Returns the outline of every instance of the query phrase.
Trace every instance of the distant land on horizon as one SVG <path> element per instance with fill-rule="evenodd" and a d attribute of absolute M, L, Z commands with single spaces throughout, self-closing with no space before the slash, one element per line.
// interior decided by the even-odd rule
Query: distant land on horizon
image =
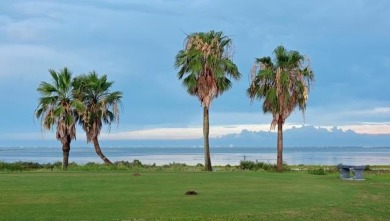
<path fill-rule="evenodd" d="M 344 131 L 336 127 L 329 130 L 324 128 L 317 128 L 313 126 L 305 126 L 301 127 L 292 127 L 294 128 L 284 130 L 283 136 L 284 142 L 284 147 L 322 147 L 333 146 L 346 147 L 357 146 L 361 147 L 368 146 L 390 146 L 390 134 L 380 134 L 376 135 L 368 134 L 359 134 L 351 130 Z M 220 145 L 246 146 L 249 147 L 271 147 L 276 146 L 276 132 L 267 132 L 259 131 L 257 132 L 244 130 L 239 134 L 230 134 L 219 138 L 215 141 Z"/>
<path fill-rule="evenodd" d="M 366 134 L 359 134 L 351 130 L 344 131 L 336 127 L 331 129 L 319 128 L 312 126 L 303 126 L 284 130 L 284 147 L 335 147 L 366 147 L 385 147 L 390 146 L 390 134 L 382 134 L 378 135 Z M 272 132 L 244 130 L 237 134 L 232 134 L 210 139 L 211 148 L 222 147 L 276 147 L 276 132 Z M 101 147 L 190 147 L 203 147 L 203 138 L 197 139 L 169 140 L 101 140 Z M 61 147 L 61 143 L 53 138 L 48 138 L 45 140 L 21 140 L 17 141 L 13 140 L 0 140 L 0 147 L 20 146 L 33 147 L 46 146 Z M 84 138 L 72 142 L 71 146 L 75 147 L 92 146 L 92 144 L 87 144 Z"/>

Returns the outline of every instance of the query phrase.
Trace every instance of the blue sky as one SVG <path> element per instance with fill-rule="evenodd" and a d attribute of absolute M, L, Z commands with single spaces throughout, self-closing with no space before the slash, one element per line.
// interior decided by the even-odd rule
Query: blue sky
<path fill-rule="evenodd" d="M 49 132 L 41 134 L 40 123 L 33 116 L 39 95 L 35 90 L 41 81 L 50 81 L 48 69 L 58 70 L 66 66 L 76 75 L 94 70 L 99 73 L 108 75 L 109 80 L 115 81 L 114 88 L 124 93 L 120 124 L 112 127 L 109 135 L 106 127 L 101 139 L 176 139 L 197 138 L 202 136 L 202 109 L 197 99 L 188 95 L 176 76 L 177 71 L 173 67 L 175 55 L 183 48 L 186 33 L 215 30 L 222 31 L 234 41 L 234 61 L 242 74 L 242 80 L 234 83 L 232 89 L 213 101 L 210 115 L 211 137 L 240 132 L 244 129 L 256 131 L 269 129 L 271 115 L 262 115 L 260 102 L 251 103 L 245 92 L 249 84 L 250 69 L 256 57 L 271 56 L 274 48 L 281 44 L 289 50 L 296 50 L 309 57 L 316 76 L 315 84 L 310 94 L 305 119 L 298 111 L 287 120 L 285 128 L 306 124 L 328 128 L 335 126 L 344 129 L 351 129 L 359 133 L 390 134 L 390 1 L 384 0 L 371 1 L 365 0 L 344 1 L 334 0 L 324 2 L 307 0 L 297 1 L 265 1 L 251 0 L 243 1 L 223 0 L 205 1 L 164 0 L 110 1 L 106 0 L 74 1 L 33 1 L 1 0 L 0 8 L 0 141 L 14 141 L 16 145 L 21 140 L 49 140 L 55 137 Z M 79 129 L 78 139 L 84 139 L 83 131 Z"/>

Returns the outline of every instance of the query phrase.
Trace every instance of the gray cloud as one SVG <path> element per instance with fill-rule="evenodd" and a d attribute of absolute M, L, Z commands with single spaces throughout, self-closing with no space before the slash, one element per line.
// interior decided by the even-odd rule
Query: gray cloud
<path fill-rule="evenodd" d="M 310 95 L 305 122 L 299 113 L 294 114 L 287 122 L 300 124 L 304 123 L 334 125 L 362 122 L 379 122 L 388 121 L 388 115 L 368 114 L 363 111 L 390 106 L 388 96 L 390 89 L 387 84 L 390 79 L 389 71 L 390 1 L 329 1 L 322 3 L 310 1 L 289 2 L 283 1 L 264 2 L 251 0 L 244 3 L 230 0 L 206 1 L 74 1 L 16 1 L 6 0 L 0 2 L 1 13 L 0 18 L 0 86 L 1 90 L 0 101 L 12 103 L 13 107 L 2 110 L 3 115 L 13 116 L 14 121 L 0 120 L 0 125 L 14 124 L 15 129 L 27 124 L 32 132 L 40 129 L 32 124 L 23 117 L 19 116 L 22 120 L 17 120 L 19 115 L 31 117 L 38 95 L 34 91 L 40 81 L 49 79 L 48 68 L 59 69 L 67 65 L 76 75 L 94 70 L 102 74 L 108 74 L 110 79 L 115 81 L 115 88 L 124 92 L 121 125 L 125 128 L 197 125 L 201 125 L 201 109 L 197 99 L 189 96 L 176 78 L 176 71 L 173 67 L 174 57 L 183 46 L 185 34 L 197 31 L 221 30 L 233 39 L 235 50 L 234 59 L 243 75 L 242 81 L 234 83 L 233 88 L 215 100 L 212 106 L 212 124 L 238 124 L 269 123 L 271 116 L 263 116 L 258 101 L 251 105 L 245 91 L 249 84 L 249 72 L 255 57 L 270 56 L 277 45 L 282 44 L 289 49 L 297 50 L 310 57 L 312 66 L 316 74 L 316 83 Z M 4 94 L 18 87 L 14 95 L 19 101 L 13 101 Z M 18 114 L 14 113 L 15 108 L 22 108 Z M 1 126 L 0 132 L 8 129 Z"/>

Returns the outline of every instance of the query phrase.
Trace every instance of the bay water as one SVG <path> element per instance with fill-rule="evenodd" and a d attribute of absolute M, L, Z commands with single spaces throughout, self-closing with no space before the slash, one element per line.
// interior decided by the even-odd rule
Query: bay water
<path fill-rule="evenodd" d="M 344 164 L 361 165 L 390 165 L 390 147 L 284 147 L 283 156 L 285 162 L 290 165 L 336 165 L 340 163 Z M 112 162 L 119 161 L 128 161 L 139 160 L 144 164 L 151 164 L 162 165 L 172 163 L 184 163 L 188 165 L 204 164 L 204 151 L 202 147 L 102 147 L 102 151 Z M 263 148 L 227 147 L 211 147 L 211 159 L 213 165 L 238 165 L 242 160 L 246 160 L 271 163 L 276 163 L 276 147 Z M 0 161 L 7 162 L 15 162 L 20 161 L 44 163 L 53 163 L 58 161 L 62 161 L 62 152 L 61 147 L 0 147 Z M 90 146 L 86 147 L 72 147 L 69 158 L 69 162 L 74 162 L 80 164 L 84 164 L 91 162 L 102 163 L 102 161 L 96 154 L 93 147 Z"/>

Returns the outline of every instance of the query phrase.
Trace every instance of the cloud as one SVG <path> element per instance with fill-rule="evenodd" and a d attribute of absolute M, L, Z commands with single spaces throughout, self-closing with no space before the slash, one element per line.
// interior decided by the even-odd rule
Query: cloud
<path fill-rule="evenodd" d="M 389 119 L 390 115 L 390 107 L 375 107 L 373 108 L 364 108 L 357 110 L 352 110 L 346 111 L 346 113 L 344 114 L 354 117 L 359 117 L 362 119 L 364 119 L 368 117 L 370 118 L 375 117 L 377 118 L 382 117 Z"/>
<path fill-rule="evenodd" d="M 371 135 L 378 134 L 390 134 L 390 123 L 385 124 L 385 123 L 381 124 L 369 124 L 351 125 L 346 125 L 340 126 L 338 127 L 344 130 L 351 130 L 359 134 L 373 134 Z"/>
<path fill-rule="evenodd" d="M 390 115 L 390 107 L 376 107 L 378 108 L 374 108 L 372 112 L 375 114 L 383 114 Z"/>
<path fill-rule="evenodd" d="M 189 33 L 196 31 L 221 30 L 233 39 L 236 53 L 234 59 L 243 75 L 241 82 L 234 82 L 233 88 L 214 101 L 210 113 L 211 135 L 215 137 L 245 129 L 252 130 L 268 130 L 272 115 L 262 115 L 260 103 L 256 101 L 252 106 L 244 91 L 249 85 L 248 76 L 255 57 L 270 56 L 277 45 L 282 44 L 289 49 L 297 50 L 310 57 L 316 76 L 316 84 L 310 95 L 305 122 L 298 110 L 286 121 L 292 125 L 300 124 L 349 126 L 357 131 L 368 133 L 380 133 L 388 129 L 374 125 L 389 121 L 388 76 L 387 70 L 390 65 L 387 42 L 390 36 L 390 3 L 386 1 L 359 1 L 355 4 L 334 0 L 321 4 L 306 0 L 298 2 L 272 2 L 248 1 L 244 3 L 223 0 L 209 1 L 151 0 L 121 1 L 15 1 L 7 0 L 0 2 L 1 13 L 0 18 L 0 91 L 3 95 L 0 100 L 10 100 L 7 92 L 12 90 L 12 98 L 17 105 L 2 109 L 2 116 L 16 116 L 11 125 L 0 122 L 5 132 L 9 127 L 30 126 L 21 116 L 30 116 L 34 107 L 29 107 L 27 102 L 35 99 L 38 83 L 49 79 L 48 68 L 58 69 L 67 66 L 76 74 L 95 70 L 99 73 L 109 74 L 109 79 L 115 81 L 115 88 L 124 92 L 124 110 L 121 117 L 120 132 L 106 135 L 110 139 L 184 139 L 202 137 L 200 104 L 195 98 L 190 98 L 177 80 L 173 64 L 176 53 L 183 48 L 184 32 Z M 263 129 L 254 125 L 264 125 Z"/>
<path fill-rule="evenodd" d="M 202 127 L 184 127 L 182 128 L 158 128 L 139 130 L 128 131 L 124 132 L 110 133 L 102 133 L 101 138 L 105 140 L 171 140 L 194 139 L 199 139 L 203 138 L 203 131 Z M 244 130 L 255 131 L 270 131 L 270 124 L 265 124 L 253 125 L 247 124 L 245 125 L 230 125 L 210 126 L 210 138 L 215 138 L 230 134 L 239 133 Z M 294 127 L 300 127 L 303 125 L 293 125 L 287 124 L 283 127 L 286 129 L 290 129 Z"/>
<path fill-rule="evenodd" d="M 359 100 L 361 101 L 352 100 L 348 100 L 343 103 L 329 103 L 329 105 L 314 106 L 309 104 L 305 113 L 304 122 L 302 119 L 302 115 L 297 109 L 286 121 L 292 124 L 298 124 L 302 122 L 306 124 L 317 125 L 334 125 L 338 126 L 343 125 L 355 125 L 364 124 L 367 122 L 375 123 L 373 122 L 380 123 L 387 122 L 390 117 L 390 108 L 386 104 L 386 102 L 374 102 Z M 375 103 L 383 103 L 383 106 Z"/>
<path fill-rule="evenodd" d="M 0 140 L 40 140 L 38 139 L 47 140 L 55 140 L 55 133 L 51 132 L 44 133 L 30 132 L 25 133 L 21 132 L 19 133 L 0 133 Z"/>
<path fill-rule="evenodd" d="M 127 143 L 121 143 L 124 145 L 129 145 L 135 142 L 139 145 L 164 145 L 168 146 L 177 142 L 181 145 L 193 145 L 202 143 L 203 134 L 202 127 L 171 127 L 159 128 L 155 128 L 109 133 L 104 132 L 100 134 L 99 140 L 106 145 L 116 144 L 121 141 Z M 351 134 L 355 137 L 360 139 L 363 136 L 371 136 L 372 145 L 377 142 L 372 141 L 377 136 L 386 136 L 390 135 L 390 122 L 381 124 L 369 123 L 357 125 L 328 126 L 324 125 L 318 126 L 285 124 L 284 128 L 287 144 L 297 143 L 296 145 L 307 140 L 316 141 L 312 130 L 324 133 L 324 130 L 328 135 L 337 134 L 337 139 L 341 139 L 347 145 L 359 141 L 351 138 Z M 246 125 L 222 125 L 210 127 L 210 140 L 217 142 L 221 146 L 223 142 L 233 142 L 238 145 L 244 145 L 248 144 L 255 145 L 260 145 L 252 140 L 252 134 L 263 134 L 255 139 L 262 141 L 261 145 L 270 145 L 275 143 L 276 131 L 270 131 L 269 124 L 251 125 Z M 0 145 L 6 146 L 13 145 L 62 145 L 55 138 L 55 133 L 51 131 L 42 133 L 0 133 Z M 85 133 L 79 128 L 76 141 L 72 141 L 72 145 L 81 146 L 87 145 L 85 135 Z M 235 138 L 240 138 L 244 134 L 251 135 L 248 139 L 240 140 Z M 333 138 L 324 138 L 322 145 L 333 142 L 325 140 Z M 300 133 L 295 136 L 293 132 L 300 131 Z M 365 141 L 364 145 L 370 145 L 369 141 Z M 322 141 L 317 140 L 319 146 Z"/>
<path fill-rule="evenodd" d="M 45 21 L 39 20 L 23 20 L 25 21 L 14 22 L 8 23 L 6 27 L 5 28 L 5 32 L 8 38 L 13 40 L 11 41 L 15 42 L 20 41 L 20 42 L 24 42 L 41 41 L 45 40 L 47 35 L 45 35 L 49 29 L 50 24 L 46 23 Z"/>
<path fill-rule="evenodd" d="M 58 51 L 51 47 L 41 45 L 29 44 L 11 44 L 1 45 L 0 43 L 0 60 L 2 69 L 0 72 L 0 76 L 5 77 L 10 77 L 23 76 L 24 78 L 35 79 L 40 78 L 43 80 L 49 76 L 48 71 L 51 68 L 57 70 L 69 64 L 78 64 L 80 60 L 83 60 L 79 54 L 69 51 Z M 48 76 L 44 78 L 41 76 Z"/>

